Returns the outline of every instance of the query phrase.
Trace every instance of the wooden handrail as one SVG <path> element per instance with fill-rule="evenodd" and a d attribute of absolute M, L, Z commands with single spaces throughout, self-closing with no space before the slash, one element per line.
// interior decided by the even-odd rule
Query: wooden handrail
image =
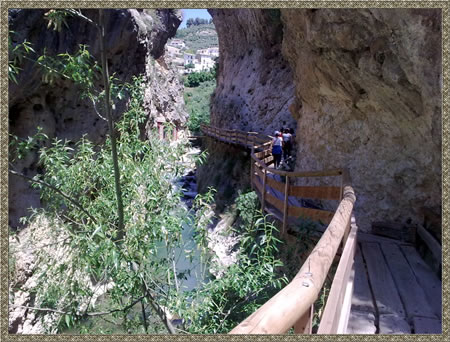
<path fill-rule="evenodd" d="M 349 183 L 344 186 L 344 191 L 343 198 L 333 218 L 328 227 L 311 253 L 295 277 L 290 283 L 256 311 L 230 332 L 230 334 L 281 334 L 285 333 L 299 321 L 307 312 L 316 300 L 325 280 L 344 234 L 348 222 L 349 222 L 356 198 L 353 189 Z"/>
<path fill-rule="evenodd" d="M 345 297 L 351 269 L 353 264 L 353 259 L 356 242 L 356 226 L 350 230 L 351 215 L 356 198 L 351 183 L 349 174 L 346 169 L 336 169 L 317 171 L 306 171 L 294 172 L 278 170 L 269 167 L 265 162 L 271 154 L 266 153 L 271 147 L 271 136 L 265 136 L 269 141 L 264 142 L 261 138 L 255 139 L 255 133 L 232 130 L 234 139 L 233 143 L 248 147 L 248 141 L 251 145 L 251 187 L 260 194 L 261 206 L 263 211 L 267 208 L 266 203 L 281 209 L 281 217 L 277 217 L 283 222 L 282 232 L 285 233 L 289 214 L 301 211 L 317 217 L 325 217 L 327 222 L 332 219 L 319 241 L 293 280 L 283 289 L 240 324 L 232 330 L 229 334 L 277 334 L 286 333 L 291 327 L 295 326 L 295 332 L 310 332 L 312 306 L 322 287 L 340 244 L 344 244 L 344 250 L 333 283 L 323 317 L 319 327 L 319 333 L 337 333 L 338 326 L 342 326 L 342 319 L 348 319 L 348 312 L 337 312 Z M 295 194 L 315 194 L 323 198 L 340 200 L 337 209 L 334 214 L 319 210 L 290 206 L 289 199 L 292 195 L 291 191 Z M 294 185 L 293 178 L 316 177 L 331 177 L 341 175 L 341 183 L 339 187 L 299 187 Z M 273 197 L 266 189 L 267 185 L 275 187 L 283 196 L 284 201 Z M 269 174 L 285 176 L 285 183 L 268 178 Z M 224 137 L 228 130 L 214 128 L 217 138 Z M 236 131 L 245 136 L 245 141 L 236 138 Z M 209 128 L 205 125 L 204 133 L 208 134 Z"/>

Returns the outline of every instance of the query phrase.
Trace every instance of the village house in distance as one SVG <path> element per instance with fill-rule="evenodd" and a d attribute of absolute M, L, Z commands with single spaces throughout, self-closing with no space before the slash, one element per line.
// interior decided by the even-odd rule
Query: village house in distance
<path fill-rule="evenodd" d="M 184 41 L 180 39 L 174 39 L 166 45 L 166 55 L 170 61 L 176 65 L 177 69 L 180 74 L 185 74 L 193 72 L 207 71 L 214 67 L 215 61 L 219 54 L 219 47 L 212 47 L 196 50 L 195 53 L 188 53 L 186 50 L 186 45 Z"/>

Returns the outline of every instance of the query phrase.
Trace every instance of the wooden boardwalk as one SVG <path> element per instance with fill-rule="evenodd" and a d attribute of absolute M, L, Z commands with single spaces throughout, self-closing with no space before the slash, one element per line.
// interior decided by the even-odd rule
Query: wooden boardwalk
<path fill-rule="evenodd" d="M 440 334 L 442 330 L 442 284 L 434 271 L 425 263 L 412 244 L 392 239 L 359 232 L 357 236 L 357 245 L 352 273 L 353 277 L 353 294 L 351 298 L 351 308 L 346 334 Z M 304 202 L 293 196 L 288 196 L 289 205 L 301 208 L 305 206 Z M 267 185 L 267 193 L 281 200 L 285 195 L 281 192 Z M 265 209 L 281 220 L 283 214 L 276 208 L 270 205 Z M 270 175 L 274 180 L 281 181 L 279 175 Z M 259 177 L 257 181 L 262 182 Z"/>
<path fill-rule="evenodd" d="M 354 289 L 351 301 L 351 308 L 350 317 L 347 329 L 347 334 L 440 334 L 442 330 L 442 284 L 438 277 L 422 259 L 413 245 L 396 240 L 376 236 L 370 234 L 358 233 L 358 244 L 354 262 Z"/>
<path fill-rule="evenodd" d="M 270 137 L 253 132 L 245 132 L 208 126 L 201 126 L 205 134 L 225 143 L 240 145 L 251 150 L 251 182 L 260 199 L 262 210 L 272 214 L 283 223 L 282 232 L 286 234 L 288 226 L 295 231 L 295 220 L 300 216 L 323 222 L 318 227 L 321 237 L 318 243 L 291 283 L 230 332 L 234 334 L 273 334 L 286 333 L 293 325 L 295 333 L 311 333 L 312 318 L 311 307 L 318 295 L 317 288 L 321 288 L 326 275 L 338 249 L 338 243 L 342 246 L 339 263 L 319 326 L 318 334 L 442 334 L 442 282 L 421 258 L 413 245 L 397 240 L 359 232 L 352 212 L 355 197 L 347 170 L 336 170 L 301 172 L 288 172 L 273 169 L 273 158 L 270 151 Z M 301 178 L 331 176 L 335 181 L 340 179 L 340 185 L 312 186 L 297 185 L 295 181 Z M 309 199 L 336 201 L 336 209 L 317 208 Z M 309 291 L 306 279 L 315 282 L 314 291 Z M 424 231 L 421 237 L 430 247 L 430 239 Z M 439 249 L 431 245 L 431 250 L 439 254 Z M 434 255 L 439 260 L 441 255 Z"/>

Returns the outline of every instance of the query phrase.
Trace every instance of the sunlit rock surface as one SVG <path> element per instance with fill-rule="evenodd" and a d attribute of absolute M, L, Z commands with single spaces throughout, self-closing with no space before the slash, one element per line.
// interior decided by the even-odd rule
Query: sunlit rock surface
<path fill-rule="evenodd" d="M 219 35 L 221 62 L 218 87 L 213 98 L 212 123 L 220 126 L 269 132 L 284 125 L 291 115 L 296 121 L 297 170 L 316 170 L 347 167 L 350 171 L 357 196 L 356 217 L 360 229 L 369 231 L 371 222 L 383 220 L 422 223 L 425 212 L 441 213 L 441 50 L 441 10 L 435 9 L 281 9 L 281 26 L 270 25 L 270 18 L 277 18 L 268 10 L 227 10 L 210 10 Z M 290 114 L 285 113 L 289 106 Z"/>

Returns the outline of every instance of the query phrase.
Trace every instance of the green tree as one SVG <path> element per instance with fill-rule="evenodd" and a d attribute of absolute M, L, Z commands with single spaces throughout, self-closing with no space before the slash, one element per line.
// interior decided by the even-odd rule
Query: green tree
<path fill-rule="evenodd" d="M 125 234 L 124 225 L 124 220 L 123 201 L 120 180 L 120 172 L 117 151 L 116 134 L 112 115 L 111 94 L 111 80 L 109 74 L 105 46 L 105 37 L 106 35 L 104 23 L 104 10 L 99 8 L 99 22 L 97 23 L 88 18 L 79 11 L 71 9 L 57 10 L 52 9 L 45 14 L 49 23 L 48 27 L 52 26 L 56 30 L 60 30 L 64 23 L 67 27 L 66 17 L 73 16 L 86 21 L 91 24 L 97 29 L 101 61 L 101 72 L 104 90 L 97 96 L 93 95 L 93 90 L 94 84 L 91 76 L 87 70 L 88 75 L 82 75 L 77 71 L 86 67 L 86 63 L 77 59 L 72 61 L 63 67 L 65 72 L 69 71 L 73 80 L 83 86 L 84 94 L 91 98 L 95 106 L 96 102 L 103 99 L 103 112 L 104 116 L 99 116 L 107 122 L 111 141 L 111 150 L 113 165 L 117 209 L 116 212 L 118 217 L 117 228 L 117 239 L 119 242 L 123 239 Z M 71 59 L 69 55 L 65 54 L 68 59 Z"/>
<path fill-rule="evenodd" d="M 209 221 L 205 215 L 213 200 L 212 191 L 196 198 L 194 220 L 180 205 L 181 192 L 175 188 L 173 183 L 184 171 L 182 157 L 186 152 L 187 141 L 173 144 L 157 139 L 155 134 L 147 141 L 141 140 L 141 130 L 147 116 L 143 107 L 144 89 L 141 78 L 135 78 L 132 84 L 121 84 L 107 73 L 104 45 L 103 13 L 99 12 L 99 30 L 102 58 L 101 67 L 104 90 L 96 90 L 94 83 L 96 63 L 83 45 L 75 56 L 64 54 L 57 57 L 44 56 L 39 62 L 52 77 L 56 77 L 54 70 L 65 78 L 69 78 L 84 89 L 82 95 L 91 99 L 95 105 L 103 100 L 104 107 L 102 112 L 109 124 L 110 134 L 102 146 L 96 146 L 84 137 L 75 143 L 54 139 L 50 145 L 45 146 L 41 143 L 46 137 L 41 133 L 24 141 L 11 137 L 11 158 L 23 158 L 27 150 L 39 147 L 39 164 L 46 171 L 31 178 L 11 168 L 10 173 L 29 179 L 40 192 L 45 208 L 33 212 L 30 221 L 44 217 L 50 221 L 50 243 L 35 250 L 39 258 L 35 272 L 37 276 L 34 305 L 29 310 L 44 311 L 56 317 L 59 328 L 76 326 L 86 318 L 107 317 L 121 323 L 125 332 L 161 332 L 164 328 L 170 333 L 178 332 L 168 318 L 168 312 L 176 313 L 184 319 L 183 330 L 189 332 L 225 332 L 250 313 L 284 283 L 284 278 L 275 271 L 282 264 L 275 258 L 278 242 L 275 228 L 257 209 L 256 194 L 245 195 L 236 203 L 241 217 L 237 233 L 243 233 L 238 264 L 229 267 L 225 277 L 215 278 L 207 273 L 212 263 L 208 249 L 206 229 Z M 180 291 L 184 275 L 190 273 L 192 265 L 178 270 L 175 260 L 182 254 L 193 260 L 196 248 L 187 247 L 182 235 L 185 224 L 193 224 L 196 231 L 194 238 L 201 253 L 203 270 L 198 289 L 190 292 Z M 125 92 L 129 97 L 128 109 L 117 123 L 110 120 L 112 100 L 122 97 Z M 109 284 L 107 309 L 96 312 L 93 303 L 97 288 L 103 284 Z M 67 13 L 49 12 L 51 27 L 62 28 Z M 118 209 L 118 195 L 123 199 L 122 231 Z M 83 16 L 79 11 L 67 10 L 70 14 Z M 134 310 L 140 306 L 141 315 L 133 315 Z M 197 77 L 205 81 L 209 76 L 205 73 Z M 119 176 L 114 170 L 116 162 L 121 171 Z"/>
<path fill-rule="evenodd" d="M 64 181 L 64 171 L 74 170 L 67 163 L 78 158 L 71 156 L 71 148 L 64 142 L 56 140 L 52 150 L 41 150 L 41 162 L 46 170 L 44 175 L 39 175 L 31 180 L 36 187 L 40 188 L 43 200 L 48 203 L 48 208 L 58 211 L 61 207 L 68 207 L 76 213 L 65 217 L 78 225 L 82 231 L 87 230 L 86 225 L 96 225 L 94 232 L 98 232 L 103 227 L 107 227 L 107 235 L 118 249 L 126 239 L 124 209 L 122 191 L 124 183 L 121 179 L 119 167 L 118 147 L 115 124 L 112 117 L 112 106 L 111 93 L 116 89 L 109 76 L 106 56 L 105 45 L 104 10 L 99 9 L 99 24 L 84 16 L 80 11 L 70 10 L 51 10 L 45 14 L 49 22 L 49 27 L 59 30 L 69 14 L 87 21 L 97 28 L 99 37 L 101 61 L 102 66 L 100 69 L 102 76 L 104 90 L 95 92 L 93 67 L 89 62 L 91 57 L 86 48 L 81 48 L 77 57 L 67 54 L 62 54 L 57 58 L 42 56 L 38 59 L 38 64 L 43 65 L 47 77 L 53 78 L 57 75 L 72 79 L 77 84 L 83 88 L 83 96 L 89 97 L 97 110 L 96 104 L 103 100 L 103 110 L 96 113 L 108 123 L 109 134 L 108 148 L 103 149 L 111 154 L 111 160 L 103 157 L 97 160 L 107 160 L 106 165 L 112 166 L 115 192 L 115 200 L 108 195 L 108 201 L 102 203 L 102 208 L 97 208 L 99 212 L 108 207 L 107 203 L 116 205 L 116 209 L 108 211 L 109 221 L 96 217 L 95 210 L 88 207 L 93 203 L 83 199 L 80 187 L 77 191 L 77 173 L 68 174 L 74 178 L 75 182 Z M 147 299 L 152 305 L 170 332 L 175 333 L 167 319 L 165 313 L 154 300 L 153 296 L 148 290 L 144 280 L 139 283 L 140 288 L 146 289 L 140 300 Z M 77 148 L 90 158 L 98 158 L 93 151 L 93 145 L 83 140 Z M 80 317 L 79 313 L 74 312 L 75 308 L 79 302 L 75 301 L 74 307 L 63 313 L 68 317 Z M 98 191 L 92 191 L 93 184 L 82 184 L 82 189 L 92 194 Z M 56 284 L 50 293 L 53 298 L 61 287 Z M 30 178 L 12 169 L 10 171 L 13 175 Z M 91 262 L 87 261 L 87 265 L 93 268 L 94 276 L 98 277 Z M 71 284 L 78 290 L 80 289 L 79 281 Z M 106 271 L 108 278 L 115 278 L 115 274 Z M 36 139 L 32 138 L 26 146 L 31 147 Z M 51 175 L 53 170 L 53 179 L 44 178 L 47 175 Z M 20 143 L 13 140 L 12 144 L 20 147 Z M 71 296 L 76 296 L 81 291 L 74 291 Z M 65 182 L 72 187 L 65 190 Z M 113 256 L 117 268 L 117 254 Z M 122 160 L 122 171 L 126 163 Z M 84 174 L 80 168 L 79 175 Z M 81 293 L 87 293 L 85 288 Z M 115 212 L 118 216 L 110 215 Z M 78 160 L 80 167 L 82 163 Z M 113 253 L 118 253 L 113 249 Z M 46 304 L 46 300 L 41 304 Z M 54 197 L 55 192 L 58 196 Z M 80 213 L 83 217 L 79 217 Z"/>
<path fill-rule="evenodd" d="M 214 69 L 211 71 L 207 71 L 193 72 L 189 74 L 185 80 L 185 86 L 190 87 L 198 87 L 201 83 L 209 81 L 215 79 L 215 73 Z"/>
<path fill-rule="evenodd" d="M 34 211 L 31 220 L 42 214 L 51 221 L 55 229 L 50 250 L 45 248 L 39 249 L 38 272 L 39 276 L 35 306 L 40 310 L 52 310 L 60 315 L 61 324 L 71 326 L 77 322 L 90 317 L 99 316 L 90 302 L 95 292 L 88 279 L 92 279 L 96 285 L 107 283 L 115 284 L 109 291 L 110 308 L 101 315 L 121 319 L 125 331 L 138 329 L 143 326 L 144 332 L 148 331 L 149 305 L 170 334 L 177 332 L 168 319 L 164 307 L 168 307 L 176 292 L 174 286 L 180 270 L 174 269 L 175 251 L 181 252 L 184 242 L 181 237 L 182 228 L 187 218 L 186 212 L 179 206 L 181 193 L 175 190 L 172 182 L 184 172 L 179 160 L 185 152 L 185 144 L 170 144 L 155 138 L 145 141 L 140 140 L 142 125 L 147 117 L 142 105 L 144 96 L 141 81 L 137 78 L 133 85 L 125 85 L 131 100 L 128 110 L 117 124 L 117 129 L 120 133 L 116 142 L 122 170 L 122 186 L 126 216 L 124 222 L 127 232 L 120 244 L 117 243 L 117 216 L 111 215 L 115 210 L 114 177 L 111 173 L 113 162 L 111 153 L 112 145 L 110 136 L 100 150 L 84 137 L 72 147 L 69 141 L 54 140 L 51 146 L 40 148 L 40 163 L 46 172 L 31 179 L 33 186 L 39 189 L 46 209 Z M 143 306 L 144 317 L 135 323 L 126 318 L 139 302 Z M 75 251 L 56 261 L 53 249 L 59 246 Z M 161 258 L 163 251 L 168 257 Z"/>

